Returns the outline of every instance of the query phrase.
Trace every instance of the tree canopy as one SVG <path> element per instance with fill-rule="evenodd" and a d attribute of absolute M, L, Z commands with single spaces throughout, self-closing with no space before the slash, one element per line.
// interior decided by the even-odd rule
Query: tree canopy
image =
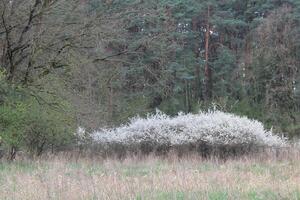
<path fill-rule="evenodd" d="M 300 1 L 294 0 L 163 0 L 0 0 L 0 67 L 1 75 L 0 98 L 0 113 L 7 113 L 1 115 L 0 139 L 13 146 L 17 146 L 18 137 L 14 137 L 14 143 L 6 135 L 15 132 L 24 136 L 25 129 L 21 132 L 13 129 L 22 126 L 17 124 L 27 118 L 29 128 L 41 112 L 44 117 L 38 119 L 46 126 L 59 122 L 57 115 L 69 122 L 67 128 L 72 132 L 74 124 L 92 129 L 126 122 L 128 118 L 137 115 L 144 115 L 158 108 L 166 113 L 174 115 L 181 111 L 188 113 L 213 107 L 263 121 L 269 128 L 274 127 L 277 131 L 292 135 L 299 135 L 300 109 Z M 59 131 L 49 130 L 49 134 Z"/>

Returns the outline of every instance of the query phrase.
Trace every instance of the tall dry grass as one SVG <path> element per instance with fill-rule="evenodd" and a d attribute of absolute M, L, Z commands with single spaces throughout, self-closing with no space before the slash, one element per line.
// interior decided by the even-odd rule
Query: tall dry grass
<path fill-rule="evenodd" d="M 174 153 L 163 158 L 152 156 L 142 158 L 138 157 L 129 157 L 122 160 L 114 159 L 103 159 L 82 157 L 67 153 L 34 160 L 19 159 L 13 163 L 1 162 L 0 167 L 0 199 L 26 199 L 30 200 L 51 199 L 69 199 L 74 200 L 101 199 L 300 199 L 300 151 L 293 149 L 283 149 L 279 151 L 273 149 L 258 155 L 249 156 L 236 159 L 221 160 L 216 158 L 202 159 L 197 155 L 189 155 L 179 159 Z"/>

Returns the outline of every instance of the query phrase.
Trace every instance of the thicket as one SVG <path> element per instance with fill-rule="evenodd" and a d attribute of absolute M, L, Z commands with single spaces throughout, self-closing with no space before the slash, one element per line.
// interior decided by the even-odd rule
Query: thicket
<path fill-rule="evenodd" d="M 67 145 L 74 144 L 75 140 L 74 134 L 75 128 L 74 118 L 72 116 L 72 112 L 68 111 L 68 104 L 62 101 L 47 103 L 48 99 L 46 95 L 42 96 L 39 94 L 34 93 L 27 88 L 22 88 L 22 86 L 13 85 L 8 83 L 2 74 L 0 77 L 0 128 L 0 157 L 5 156 L 10 160 L 13 160 L 16 156 L 17 152 L 22 152 L 30 156 L 39 156 L 46 151 L 55 151 Z"/>
<path fill-rule="evenodd" d="M 138 153 L 147 154 L 152 153 L 163 154 L 167 153 L 172 149 L 182 154 L 187 151 L 196 151 L 203 155 L 208 156 L 211 154 L 218 155 L 216 154 L 224 155 L 226 154 L 239 155 L 257 150 L 261 147 L 283 147 L 287 145 L 285 138 L 280 137 L 265 129 L 262 123 L 248 118 L 218 111 L 200 112 L 196 114 L 185 114 L 181 113 L 174 117 L 171 117 L 157 110 L 156 114 L 149 114 L 146 118 L 136 117 L 131 119 L 129 123 L 116 128 L 100 130 L 91 134 L 92 140 L 98 152 L 104 155 L 108 155 L 116 153 L 118 155 L 125 155 L 126 153 Z"/>

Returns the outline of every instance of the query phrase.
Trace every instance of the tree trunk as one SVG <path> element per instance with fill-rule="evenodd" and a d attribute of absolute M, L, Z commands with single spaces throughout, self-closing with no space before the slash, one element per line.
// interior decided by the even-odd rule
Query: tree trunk
<path fill-rule="evenodd" d="M 196 63 L 195 66 L 195 78 L 196 76 L 195 85 L 195 89 L 196 91 L 194 96 L 195 96 L 197 100 L 198 100 L 202 99 L 201 90 L 201 84 L 200 71 L 200 67 L 198 63 Z M 194 52 L 196 60 L 197 61 L 199 61 L 200 56 L 200 52 L 199 50 L 200 46 L 200 42 L 198 43 L 196 43 L 194 48 Z M 197 23 L 198 22 L 196 17 L 192 19 L 192 29 L 194 33 L 196 33 L 198 32 L 198 28 Z M 196 38 L 197 40 L 197 37 Z"/>
<path fill-rule="evenodd" d="M 112 84 L 110 81 L 109 85 L 108 90 L 109 88 L 109 115 L 112 121 L 113 117 L 113 98 L 114 94 L 112 93 L 114 93 Z"/>
<path fill-rule="evenodd" d="M 186 89 L 185 90 L 185 107 L 186 113 L 192 112 L 191 111 L 191 107 L 190 92 L 190 88 L 188 80 L 185 80 Z"/>
<path fill-rule="evenodd" d="M 9 154 L 9 159 L 8 157 L 9 161 L 11 161 L 15 160 L 17 152 L 17 151 L 16 147 L 12 146 Z"/>
<path fill-rule="evenodd" d="M 40 157 L 42 154 L 43 153 L 46 142 L 46 138 L 42 143 L 43 144 L 40 144 L 37 148 L 37 154 L 36 152 L 37 157 Z"/>
<path fill-rule="evenodd" d="M 205 96 L 204 94 L 205 100 L 209 100 L 212 96 L 212 88 L 211 77 L 212 75 L 211 70 L 209 66 L 209 48 L 210 30 L 210 23 L 209 25 L 210 17 L 210 6 L 208 6 L 207 15 L 206 33 L 205 34 Z"/>

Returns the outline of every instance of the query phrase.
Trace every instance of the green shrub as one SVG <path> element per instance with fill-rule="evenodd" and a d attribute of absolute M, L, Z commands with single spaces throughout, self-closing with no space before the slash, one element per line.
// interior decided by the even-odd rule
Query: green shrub
<path fill-rule="evenodd" d="M 41 155 L 45 150 L 50 149 L 55 150 L 61 147 L 72 143 L 74 138 L 73 136 L 75 131 L 74 126 L 74 121 L 68 105 L 62 100 L 55 102 L 56 107 L 46 101 L 42 103 L 37 99 L 52 99 L 45 96 L 39 96 L 40 94 L 33 93 L 26 88 L 18 87 L 8 83 L 0 75 L 0 100 L 0 145 L 2 150 L 8 154 L 8 159 L 14 159 L 18 150 L 23 151 L 32 155 Z"/>

